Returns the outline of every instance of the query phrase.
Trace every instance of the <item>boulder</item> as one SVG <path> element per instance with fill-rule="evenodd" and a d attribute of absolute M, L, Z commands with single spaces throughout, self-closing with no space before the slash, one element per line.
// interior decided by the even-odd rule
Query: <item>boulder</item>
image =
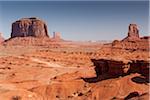
<path fill-rule="evenodd" d="M 41 20 L 37 18 L 33 18 L 35 17 L 31 18 L 24 18 L 17 21 L 12 24 L 12 29 L 11 38 L 18 37 L 26 37 L 30 36 L 42 38 L 40 37 L 49 37 L 48 34 L 47 25 Z"/>

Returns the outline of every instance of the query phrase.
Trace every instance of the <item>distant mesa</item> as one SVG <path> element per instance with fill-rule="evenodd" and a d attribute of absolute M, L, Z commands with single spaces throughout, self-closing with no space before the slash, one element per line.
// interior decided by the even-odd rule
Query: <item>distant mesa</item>
<path fill-rule="evenodd" d="M 138 28 L 136 24 L 130 24 L 129 27 L 128 32 L 128 36 L 124 39 L 122 40 L 125 41 L 127 41 L 125 40 L 130 41 L 139 40 L 140 39 L 139 32 Z"/>
<path fill-rule="evenodd" d="M 57 40 L 61 39 L 60 32 L 53 32 L 53 39 L 59 39 Z"/>
<path fill-rule="evenodd" d="M 14 22 L 12 25 L 12 29 L 11 38 L 18 37 L 27 37 L 29 36 L 41 38 L 45 37 L 49 37 L 48 35 L 48 31 L 47 26 L 44 21 L 41 20 L 35 17 L 30 17 L 32 18 L 23 18 Z"/>
<path fill-rule="evenodd" d="M 53 41 L 64 41 L 61 37 L 61 33 L 59 32 L 53 32 L 52 42 Z"/>
<path fill-rule="evenodd" d="M 49 38 L 48 31 L 46 23 L 38 18 L 34 17 L 30 17 L 32 18 L 23 18 L 14 22 L 12 25 L 12 28 L 11 37 L 4 42 L 3 45 L 19 45 L 24 46 L 28 45 L 37 46 L 44 46 L 46 45 L 54 47 L 60 47 L 60 44 L 56 41 L 63 41 L 63 38 L 62 40 L 59 32 L 54 32 L 54 36 L 51 38 Z"/>

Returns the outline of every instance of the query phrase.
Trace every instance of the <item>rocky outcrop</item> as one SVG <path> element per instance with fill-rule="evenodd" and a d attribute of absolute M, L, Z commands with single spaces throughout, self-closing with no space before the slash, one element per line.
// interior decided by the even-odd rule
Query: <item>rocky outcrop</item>
<path fill-rule="evenodd" d="M 150 65 L 149 61 L 141 60 L 134 60 L 134 62 L 133 60 L 131 64 L 130 62 L 130 68 L 128 72 L 131 73 L 139 73 L 146 77 L 148 80 L 149 78 L 149 73 Z"/>
<path fill-rule="evenodd" d="M 112 48 L 114 49 L 118 48 L 116 49 L 122 49 L 134 51 L 137 50 L 145 51 L 149 51 L 150 47 L 149 49 L 150 38 L 149 36 L 139 37 L 139 31 L 136 24 L 131 24 L 129 25 L 128 36 L 121 41 L 118 40 L 114 40 L 112 43 Z"/>
<path fill-rule="evenodd" d="M 107 80 L 104 80 L 100 82 L 90 84 L 85 82 L 80 79 L 77 79 L 65 81 L 53 81 L 52 84 L 48 85 L 41 86 L 30 89 L 31 92 L 38 94 L 44 98 L 41 100 L 54 100 L 58 99 L 73 100 L 130 100 L 128 99 L 123 99 L 126 98 L 131 98 L 137 96 L 128 96 L 131 92 L 132 94 L 136 91 L 141 97 L 144 93 L 147 93 L 148 89 L 149 86 L 145 84 L 139 85 L 140 84 L 135 84 L 131 79 L 140 75 L 137 74 L 133 74 L 135 75 L 130 75 L 120 78 L 111 79 Z M 147 100 L 147 96 L 146 98 L 143 100 Z M 70 77 L 69 75 L 68 73 L 68 77 Z"/>
<path fill-rule="evenodd" d="M 31 18 L 24 18 L 17 21 L 12 24 L 12 29 L 11 38 L 18 37 L 26 37 L 30 36 L 42 38 L 40 37 L 49 37 L 48 34 L 47 25 L 41 20 L 37 18 L 33 18 L 35 17 Z"/>
<path fill-rule="evenodd" d="M 138 41 L 123 41 L 115 42 L 115 40 L 112 44 L 112 48 L 115 49 L 121 49 L 133 51 L 137 50 L 144 51 L 149 51 L 150 50 L 149 43 L 150 43 L 148 39 L 142 39 Z"/>
<path fill-rule="evenodd" d="M 49 38 L 44 37 L 42 38 L 28 37 L 19 38 L 21 37 L 16 37 L 14 38 L 10 38 L 12 39 L 4 40 L 6 41 L 2 43 L 3 45 L 8 46 L 13 46 L 17 45 L 22 46 L 46 46 L 55 47 L 53 48 L 61 47 L 61 44 L 60 43 L 52 42 L 53 41 Z"/>
<path fill-rule="evenodd" d="M 129 27 L 128 32 L 128 36 L 124 39 L 122 40 L 126 41 L 130 41 L 139 40 L 140 39 L 139 35 L 139 31 L 136 24 L 130 24 Z"/>
<path fill-rule="evenodd" d="M 123 77 L 105 80 L 102 81 L 98 83 L 91 89 L 91 93 L 89 93 L 87 97 L 84 99 L 88 100 L 133 100 L 131 99 L 126 99 L 126 98 L 129 94 L 134 92 L 136 91 L 140 96 L 148 91 L 148 89 L 145 89 L 149 87 L 149 86 L 145 84 L 146 85 L 141 84 L 143 85 L 136 84 L 131 80 L 132 78 L 138 76 L 134 74 L 135 75 L 130 75 Z M 144 99 L 140 99 L 143 100 L 148 100 L 148 96 Z M 133 99 L 136 100 L 140 100 L 138 99 Z M 83 98 L 80 100 L 84 100 Z M 88 99 L 87 98 L 88 96 Z"/>
<path fill-rule="evenodd" d="M 93 62 L 95 66 L 95 70 L 97 74 L 97 76 L 102 75 L 107 73 L 113 76 L 119 76 L 124 74 L 125 72 L 123 66 L 125 66 L 125 63 L 122 61 L 109 60 L 105 59 L 100 59 L 98 60 L 92 59 L 92 63 Z"/>
<path fill-rule="evenodd" d="M 97 60 L 93 59 L 92 61 L 96 67 L 95 66 L 95 70 L 97 74 L 97 76 L 105 74 L 108 74 L 112 76 L 112 77 L 124 75 L 131 73 L 139 73 L 147 77 L 148 79 L 149 75 L 149 63 L 150 65 L 149 61 L 140 60 L 126 61 L 108 60 L 110 59 L 101 59 Z"/>

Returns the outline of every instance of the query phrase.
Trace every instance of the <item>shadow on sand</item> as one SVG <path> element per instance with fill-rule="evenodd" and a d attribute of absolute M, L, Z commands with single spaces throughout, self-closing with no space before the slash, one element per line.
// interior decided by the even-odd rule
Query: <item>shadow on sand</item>
<path fill-rule="evenodd" d="M 140 84 L 144 84 L 149 83 L 149 80 L 144 77 L 140 76 L 135 76 L 137 77 L 133 77 L 131 80 L 136 83 Z"/>

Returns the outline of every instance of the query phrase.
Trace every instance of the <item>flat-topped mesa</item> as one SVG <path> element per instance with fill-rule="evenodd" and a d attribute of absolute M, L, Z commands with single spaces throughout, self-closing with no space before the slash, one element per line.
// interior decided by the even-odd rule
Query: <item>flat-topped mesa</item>
<path fill-rule="evenodd" d="M 140 40 L 138 27 L 137 26 L 136 24 L 130 24 L 129 27 L 128 32 L 128 36 L 127 37 L 122 40 L 124 41 L 125 40 L 129 41 Z"/>
<path fill-rule="evenodd" d="M 41 20 L 35 17 L 30 17 L 32 18 L 23 18 L 19 20 L 18 20 L 12 24 L 12 29 L 11 38 L 18 37 L 26 37 L 31 36 L 41 38 L 45 37 L 49 37 L 48 34 L 47 26 L 44 21 Z"/>
<path fill-rule="evenodd" d="M 53 38 L 52 36 L 51 40 L 57 42 L 55 41 L 60 42 L 64 41 L 61 37 L 61 33 L 59 32 L 53 32 Z"/>

